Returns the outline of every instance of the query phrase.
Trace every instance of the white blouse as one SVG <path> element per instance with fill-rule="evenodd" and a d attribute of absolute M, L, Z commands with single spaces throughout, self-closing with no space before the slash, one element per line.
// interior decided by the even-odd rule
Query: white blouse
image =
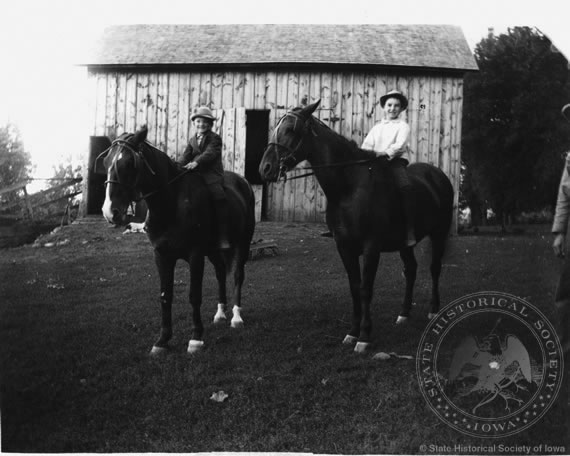
<path fill-rule="evenodd" d="M 397 157 L 403 158 L 409 161 L 409 149 L 410 127 L 404 120 L 400 119 L 391 120 L 383 119 L 372 128 L 364 140 L 362 144 L 361 148 L 367 150 L 371 150 L 377 153 L 386 153 L 389 159 Z"/>

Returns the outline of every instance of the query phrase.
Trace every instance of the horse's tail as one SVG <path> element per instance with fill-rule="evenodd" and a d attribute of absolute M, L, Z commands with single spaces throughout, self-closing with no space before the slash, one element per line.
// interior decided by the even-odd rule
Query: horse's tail
<path fill-rule="evenodd" d="M 445 173 L 439 168 L 434 166 L 434 186 L 436 184 L 437 192 L 440 196 L 439 213 L 439 217 L 440 223 L 435 226 L 432 232 L 429 236 L 432 246 L 432 267 L 440 268 L 440 266 L 435 266 L 443 260 L 448 250 L 448 243 L 449 239 L 452 234 L 454 207 L 454 198 L 455 194 L 452 183 Z"/>
<path fill-rule="evenodd" d="M 437 168 L 441 175 L 441 182 L 442 190 L 441 188 L 442 198 L 442 208 L 441 206 L 443 221 L 444 219 L 443 228 L 447 237 L 451 232 L 453 219 L 455 195 L 454 189 L 452 184 L 450 180 L 447 176 L 441 169 Z"/>
<path fill-rule="evenodd" d="M 255 226 L 255 195 L 251 186 L 247 180 L 242 176 L 236 173 L 229 171 L 224 171 L 224 185 L 226 189 L 235 192 L 236 197 L 240 200 L 240 204 L 243 208 L 244 224 L 244 229 L 250 239 L 251 240 Z"/>
<path fill-rule="evenodd" d="M 425 163 L 414 163 L 408 167 L 409 172 L 415 181 L 418 188 L 422 195 L 422 199 L 425 206 L 423 210 L 431 211 L 430 222 L 426 227 L 426 234 L 442 238 L 447 237 L 451 232 L 454 208 L 454 190 L 450 180 L 444 172 L 439 168 L 433 165 Z"/>
<path fill-rule="evenodd" d="M 247 203 L 246 202 L 247 210 L 247 219 L 251 226 L 252 234 L 253 236 L 253 231 L 255 224 L 255 208 L 256 204 L 254 191 L 248 181 L 244 177 L 243 181 L 245 182 L 247 188 L 244 191 L 244 195 L 246 199 Z"/>

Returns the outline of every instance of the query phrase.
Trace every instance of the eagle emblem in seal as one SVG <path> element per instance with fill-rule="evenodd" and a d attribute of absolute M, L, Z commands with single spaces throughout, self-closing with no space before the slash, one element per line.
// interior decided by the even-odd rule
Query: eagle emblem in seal
<path fill-rule="evenodd" d="M 464 338 L 453 354 L 448 377 L 449 382 L 456 385 L 456 391 L 459 396 L 479 395 L 480 399 L 470 412 L 474 414 L 483 406 L 502 400 L 506 411 L 511 412 L 511 406 L 520 407 L 525 401 L 522 396 L 524 392 L 528 392 L 530 385 L 534 382 L 533 369 L 530 356 L 524 345 L 516 335 L 508 334 L 502 338 L 494 332 L 500 322 L 500 318 L 495 327 L 488 336 L 479 339 L 471 335 Z"/>

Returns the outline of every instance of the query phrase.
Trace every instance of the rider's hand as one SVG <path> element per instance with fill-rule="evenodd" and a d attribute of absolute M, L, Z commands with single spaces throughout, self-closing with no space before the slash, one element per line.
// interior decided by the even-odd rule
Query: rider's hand
<path fill-rule="evenodd" d="M 565 256 L 565 243 L 566 245 L 565 238 L 565 234 L 563 233 L 556 233 L 555 238 L 552 245 L 555 255 L 560 258 L 564 258 Z"/>
<path fill-rule="evenodd" d="M 195 169 L 198 165 L 198 163 L 196 162 L 190 162 L 184 166 L 186 169 L 191 170 Z"/>

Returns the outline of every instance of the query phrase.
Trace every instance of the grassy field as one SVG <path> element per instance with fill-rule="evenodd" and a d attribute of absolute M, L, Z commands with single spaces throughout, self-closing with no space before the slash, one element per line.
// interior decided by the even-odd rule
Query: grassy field
<path fill-rule="evenodd" d="M 188 268 L 181 262 L 176 273 L 173 350 L 158 360 L 147 355 L 159 331 L 158 280 L 146 235 L 125 235 L 100 221 L 73 225 L 41 239 L 40 247 L 27 246 L 0 251 L 0 341 L 2 452 L 175 452 L 236 451 L 341 453 L 346 454 L 423 453 L 421 445 L 533 445 L 568 446 L 568 418 L 561 407 L 552 408 L 543 421 L 521 434 L 491 442 L 460 434 L 439 421 L 423 399 L 417 383 L 414 360 L 378 361 L 372 357 L 377 351 L 414 355 L 427 320 L 430 277 L 428 273 L 428 240 L 418 246 L 419 272 L 413 318 L 406 327 L 393 326 L 404 291 L 398 254 L 382 255 L 373 308 L 374 338 L 371 353 L 359 356 L 340 343 L 349 328 L 350 308 L 347 281 L 332 240 L 320 236 L 322 225 L 260 223 L 253 238 L 277 241 L 279 254 L 259 257 L 247 264 L 243 304 L 244 329 L 236 330 L 211 324 L 217 303 L 212 268 L 208 266 L 204 289 L 205 352 L 191 358 L 185 351 L 189 336 L 190 310 L 187 300 Z M 495 290 L 521 296 L 552 317 L 552 304 L 560 263 L 550 252 L 551 239 L 546 229 L 515 235 L 456 236 L 451 239 L 442 276 L 442 304 L 472 292 Z M 221 403 L 210 399 L 212 394 L 223 390 L 229 397 Z"/>

